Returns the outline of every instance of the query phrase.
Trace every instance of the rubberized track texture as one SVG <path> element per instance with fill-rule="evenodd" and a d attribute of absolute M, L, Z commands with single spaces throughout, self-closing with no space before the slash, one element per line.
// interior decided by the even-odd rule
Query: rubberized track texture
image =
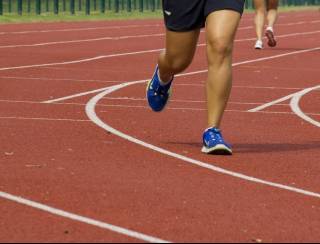
<path fill-rule="evenodd" d="M 236 39 L 233 65 L 234 85 L 223 123 L 224 137 L 233 144 L 234 156 L 230 157 L 204 155 L 200 153 L 202 132 L 206 125 L 205 84 L 206 77 L 205 34 L 201 34 L 198 50 L 190 68 L 176 78 L 172 100 L 165 112 L 158 114 L 151 113 L 145 100 L 145 86 L 153 71 L 158 54 L 163 49 L 164 29 L 162 20 L 140 21 L 28 24 L 0 25 L 0 125 L 1 129 L 0 242 L 228 242 L 320 242 L 320 208 L 319 162 L 320 154 L 320 30 L 319 11 L 282 13 L 276 27 L 277 47 L 257 51 L 253 49 L 255 38 L 252 14 L 244 15 Z"/>

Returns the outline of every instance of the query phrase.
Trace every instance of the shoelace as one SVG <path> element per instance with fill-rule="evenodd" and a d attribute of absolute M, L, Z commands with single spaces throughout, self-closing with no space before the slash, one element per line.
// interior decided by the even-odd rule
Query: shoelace
<path fill-rule="evenodd" d="M 154 89 L 154 95 L 157 96 L 158 94 L 163 97 L 164 95 L 165 97 L 167 93 L 167 89 L 164 87 L 160 85 Z"/>
<path fill-rule="evenodd" d="M 212 140 L 214 141 L 218 140 L 217 141 L 222 143 L 223 141 L 223 140 L 222 136 L 220 132 L 213 132 L 212 130 L 208 132 L 210 133 L 209 134 Z"/>

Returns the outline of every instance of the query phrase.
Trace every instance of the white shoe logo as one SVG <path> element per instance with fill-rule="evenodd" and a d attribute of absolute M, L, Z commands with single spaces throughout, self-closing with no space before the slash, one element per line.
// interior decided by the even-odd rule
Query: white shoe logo
<path fill-rule="evenodd" d="M 172 14 L 172 12 L 166 10 L 164 11 L 166 15 L 167 14 L 169 16 L 173 15 Z"/>

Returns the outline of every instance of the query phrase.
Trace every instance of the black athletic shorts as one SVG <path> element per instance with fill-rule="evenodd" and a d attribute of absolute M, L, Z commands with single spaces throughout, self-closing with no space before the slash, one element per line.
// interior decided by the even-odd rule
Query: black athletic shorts
<path fill-rule="evenodd" d="M 213 12 L 220 10 L 227 10 L 225 9 L 233 10 L 242 14 L 244 10 L 244 6 L 245 0 L 163 0 L 163 8 L 165 23 L 168 30 L 175 31 L 188 31 L 204 27 L 206 20 L 207 16 Z"/>

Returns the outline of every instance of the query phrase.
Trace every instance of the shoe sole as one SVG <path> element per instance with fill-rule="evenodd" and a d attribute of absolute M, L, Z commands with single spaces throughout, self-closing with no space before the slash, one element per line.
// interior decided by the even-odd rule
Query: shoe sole
<path fill-rule="evenodd" d="M 273 32 L 269 30 L 268 32 L 267 30 L 265 34 L 268 39 L 268 44 L 270 47 L 274 47 L 278 44 L 277 43 L 274 36 Z"/>
<path fill-rule="evenodd" d="M 148 96 L 148 92 L 152 82 L 152 80 L 150 80 L 147 85 L 146 92 L 146 98 L 148 102 L 149 106 L 152 110 L 152 111 L 157 112 L 162 112 L 167 106 L 170 100 L 172 93 L 172 88 L 171 86 L 168 92 L 169 94 L 168 99 L 164 107 L 160 110 L 154 110 L 150 105 Z"/>
<path fill-rule="evenodd" d="M 211 148 L 208 148 L 204 146 L 203 147 L 201 151 L 202 151 L 202 153 L 214 155 L 231 155 L 233 154 L 231 148 L 230 150 L 227 146 L 220 144 L 216 146 Z"/>

